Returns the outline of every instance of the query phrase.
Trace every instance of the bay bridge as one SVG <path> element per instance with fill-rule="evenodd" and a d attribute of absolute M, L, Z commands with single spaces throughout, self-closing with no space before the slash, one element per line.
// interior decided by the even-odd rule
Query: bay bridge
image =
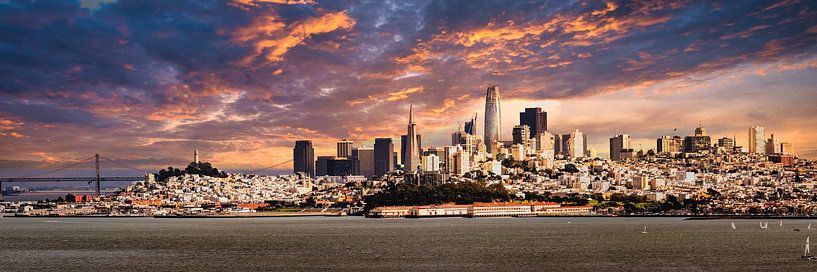
<path fill-rule="evenodd" d="M 27 176 L 7 178 L 0 178 L 0 190 L 4 183 L 32 183 L 55 182 L 86 182 L 90 183 L 95 182 L 95 192 L 97 196 L 101 196 L 101 182 L 114 182 L 119 181 L 123 182 L 144 181 L 148 172 L 149 171 L 128 166 L 111 159 L 104 157 L 100 157 L 98 153 L 94 155 L 78 162 L 52 170 Z M 106 161 L 121 167 L 129 169 L 142 171 L 146 173 L 144 176 L 100 176 L 101 164 L 101 160 Z M 54 174 L 70 168 L 76 168 L 86 166 L 82 164 L 94 161 L 95 176 L 85 177 L 49 177 Z"/>
<path fill-rule="evenodd" d="M 36 183 L 59 182 L 87 182 L 88 184 L 95 183 L 95 192 L 97 196 L 101 196 L 101 182 L 128 182 L 145 181 L 150 171 L 130 166 L 106 157 L 101 157 L 99 153 L 79 161 L 56 169 L 35 174 L 18 177 L 8 177 L 0 178 L 0 190 L 2 190 L 4 183 Z M 144 176 L 100 176 L 102 162 L 107 162 L 122 168 L 144 172 Z M 52 177 L 57 173 L 66 169 L 86 167 L 93 160 L 95 175 L 92 176 L 72 177 Z M 247 174 L 253 174 L 264 170 L 268 170 L 292 161 L 291 159 L 271 166 L 243 172 Z"/>

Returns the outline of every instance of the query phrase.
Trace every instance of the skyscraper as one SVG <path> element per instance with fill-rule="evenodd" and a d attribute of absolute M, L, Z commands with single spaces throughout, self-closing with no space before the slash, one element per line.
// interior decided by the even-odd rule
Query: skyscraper
<path fill-rule="evenodd" d="M 501 141 L 501 126 L 500 95 L 498 86 L 495 85 L 488 88 L 486 92 L 486 97 L 484 119 L 484 141 L 488 150 L 493 150 L 494 141 Z"/>
<path fill-rule="evenodd" d="M 477 112 L 476 114 L 475 112 L 473 117 L 470 121 L 466 121 L 464 131 L 469 134 L 476 136 L 477 134 L 477 128 L 476 124 L 477 116 Z"/>
<path fill-rule="evenodd" d="M 584 142 L 582 133 L 577 129 L 569 134 L 564 134 L 561 139 L 562 141 L 562 154 L 567 157 L 574 158 L 580 158 L 584 157 Z"/>
<path fill-rule="evenodd" d="M 534 108 L 525 108 L 525 112 L 520 112 L 520 125 L 527 125 L 530 129 L 530 137 L 532 138 L 538 135 L 547 131 L 547 112 L 543 112 L 541 108 L 538 107 Z"/>
<path fill-rule="evenodd" d="M 352 157 L 353 141 L 345 139 L 341 139 L 343 140 L 337 142 L 337 157 L 345 158 L 347 157 Z"/>
<path fill-rule="evenodd" d="M 400 150 L 400 158 L 399 162 L 405 165 L 406 161 L 406 156 L 405 156 L 407 153 L 406 149 L 407 143 L 407 135 L 401 135 Z M 416 138 L 416 142 L 418 146 L 422 146 L 422 138 L 420 134 L 418 134 Z M 398 162 L 396 159 L 395 164 L 399 163 Z"/>
<path fill-rule="evenodd" d="M 780 148 L 780 143 L 778 139 L 775 139 L 774 134 L 771 134 L 771 138 L 768 139 L 765 145 L 765 151 L 767 155 L 770 155 L 777 154 L 781 153 Z"/>
<path fill-rule="evenodd" d="M 352 157 L 357 158 L 359 162 L 359 170 L 360 170 L 359 174 L 368 178 L 371 178 L 375 174 L 374 165 L 375 165 L 374 160 L 374 148 L 368 147 L 360 147 L 352 149 Z"/>
<path fill-rule="evenodd" d="M 590 135 L 582 133 L 583 147 L 583 152 L 585 157 L 591 157 L 590 155 L 588 143 L 589 136 Z"/>
<path fill-rule="evenodd" d="M 348 158 L 338 158 L 329 161 L 328 170 L 330 176 L 339 176 L 360 175 L 359 160 L 356 158 L 346 157 Z"/>
<path fill-rule="evenodd" d="M 534 149 L 534 140 L 532 140 L 530 136 L 531 132 L 529 126 L 525 125 L 518 125 L 513 128 L 512 132 L 513 142 L 515 144 L 522 144 L 526 151 L 530 152 L 530 150 Z"/>
<path fill-rule="evenodd" d="M 749 137 L 748 139 L 749 143 L 748 148 L 749 146 L 749 153 L 759 153 L 761 154 L 765 152 L 765 129 L 761 126 L 754 126 L 749 129 Z"/>
<path fill-rule="evenodd" d="M 625 150 L 631 149 L 630 136 L 626 134 L 622 134 L 614 137 L 610 138 L 610 159 L 614 161 L 618 161 L 622 159 L 621 152 Z"/>
<path fill-rule="evenodd" d="M 546 131 L 543 133 L 539 134 L 536 138 L 536 150 L 541 153 L 544 152 L 549 152 L 547 151 L 554 152 L 555 150 L 555 139 L 554 135 Z"/>
<path fill-rule="evenodd" d="M 394 151 L 394 147 L 393 142 L 391 138 L 376 138 L 374 146 L 374 174 L 380 176 L 390 172 L 394 170 L 395 160 L 395 156 L 393 156 Z"/>
<path fill-rule="evenodd" d="M 416 125 L 413 120 L 413 105 L 410 105 L 409 119 L 408 121 L 406 137 L 406 148 L 404 158 L 405 160 L 404 165 L 406 172 L 413 172 L 417 170 L 416 168 L 420 165 L 420 150 L 418 140 L 417 141 Z"/>
<path fill-rule="evenodd" d="M 782 154 L 788 155 L 792 155 L 794 154 L 792 144 L 787 142 L 783 142 L 781 143 L 780 144 L 780 149 Z"/>
<path fill-rule="evenodd" d="M 711 138 L 707 135 L 705 127 L 699 125 L 695 130 L 695 134 L 684 138 L 683 147 L 685 153 L 695 153 L 709 150 L 711 147 Z"/>
<path fill-rule="evenodd" d="M 317 167 L 316 171 L 318 176 L 340 176 L 359 175 L 359 159 L 351 157 L 344 158 L 329 156 L 319 156 L 316 163 Z"/>
<path fill-rule="evenodd" d="M 673 143 L 673 140 L 671 136 L 662 136 L 661 138 L 657 138 L 656 151 L 659 153 L 666 153 L 677 152 L 677 150 L 673 152 L 671 147 Z"/>
<path fill-rule="evenodd" d="M 293 152 L 293 159 L 294 167 L 293 172 L 296 173 L 301 172 L 306 174 L 310 177 L 315 177 L 315 169 L 314 162 L 315 164 L 314 150 L 311 141 L 307 140 L 300 140 L 296 142 Z"/>
<path fill-rule="evenodd" d="M 732 138 L 724 137 L 719 139 L 718 140 L 718 146 L 724 150 L 725 151 L 730 152 L 734 149 L 735 143 L 734 145 L 734 141 Z"/>
<path fill-rule="evenodd" d="M 438 156 L 434 154 L 428 154 L 430 155 L 422 156 L 421 161 L 422 166 L 421 169 L 424 173 L 440 171 L 440 160 Z"/>
<path fill-rule="evenodd" d="M 315 168 L 316 176 L 324 176 L 329 175 L 329 160 L 333 160 L 337 157 L 331 156 L 318 156 L 316 161 L 315 164 Z"/>

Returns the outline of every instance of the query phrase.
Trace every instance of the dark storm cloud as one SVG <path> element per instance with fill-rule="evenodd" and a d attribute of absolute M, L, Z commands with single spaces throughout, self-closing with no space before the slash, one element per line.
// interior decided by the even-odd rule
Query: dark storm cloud
<path fill-rule="evenodd" d="M 19 124 L 4 130 L 2 136 L 3 151 L 28 159 L 42 158 L 44 153 L 60 157 L 76 155 L 96 143 L 109 145 L 108 152 L 123 153 L 135 162 L 170 150 L 183 156 L 187 149 L 207 147 L 209 151 L 247 153 L 256 150 L 288 150 L 294 138 L 332 139 L 346 137 L 364 141 L 382 135 L 399 135 L 404 126 L 408 104 L 415 104 L 426 128 L 453 127 L 455 115 L 474 110 L 461 107 L 479 99 L 487 85 L 500 84 L 506 99 L 556 99 L 588 96 L 673 79 L 682 79 L 739 66 L 814 55 L 817 5 L 809 1 L 758 1 L 719 3 L 704 1 L 546 1 L 326 1 L 285 4 L 243 1 L 139 1 L 119 0 L 88 9 L 73 1 L 10 1 L 0 5 L 0 121 Z M 73 144 L 54 144 L 49 135 L 68 134 Z M 229 159 L 249 164 L 247 158 L 235 157 Z"/>

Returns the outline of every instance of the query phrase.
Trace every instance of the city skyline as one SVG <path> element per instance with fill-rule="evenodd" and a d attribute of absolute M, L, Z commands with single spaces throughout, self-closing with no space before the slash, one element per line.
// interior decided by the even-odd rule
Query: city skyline
<path fill-rule="evenodd" d="M 701 122 L 713 140 L 736 135 L 737 145 L 748 148 L 748 129 L 753 126 L 765 127 L 765 140 L 771 135 L 793 145 L 796 155 L 817 158 L 817 113 L 814 87 L 817 82 L 817 6 L 813 3 L 747 2 L 726 6 L 703 2 L 645 5 L 630 2 L 512 3 L 477 2 L 333 3 L 304 1 L 289 5 L 248 1 L 191 5 L 176 3 L 134 3 L 127 1 L 0 3 L 0 21 L 9 28 L 0 31 L 5 44 L 2 54 L 0 129 L 1 168 L 46 168 L 99 152 L 148 169 L 188 163 L 190 151 L 198 149 L 203 159 L 225 169 L 254 169 L 292 159 L 295 140 L 311 140 L 316 157 L 336 154 L 336 144 L 341 138 L 372 147 L 376 137 L 397 139 L 406 132 L 405 114 L 412 105 L 423 147 L 446 146 L 459 123 L 478 113 L 478 134 L 484 134 L 485 89 L 494 85 L 501 87 L 501 136 L 509 141 L 519 113 L 538 106 L 547 114 L 548 131 L 563 135 L 576 129 L 591 136 L 589 146 L 605 158 L 610 136 L 629 134 L 632 149 L 654 149 L 659 136 L 688 136 Z M 69 30 L 77 35 L 54 44 L 52 33 Z M 225 11 L 217 17 L 207 14 L 212 8 Z M 176 21 L 180 27 L 158 23 L 164 20 Z M 159 17 L 150 11 L 168 10 Z"/>

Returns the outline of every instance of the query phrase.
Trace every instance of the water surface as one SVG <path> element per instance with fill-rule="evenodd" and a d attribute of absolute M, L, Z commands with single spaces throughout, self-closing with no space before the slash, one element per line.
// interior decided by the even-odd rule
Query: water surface
<path fill-rule="evenodd" d="M 757 220 L 734 220 L 738 230 L 730 229 L 731 220 L 688 221 L 677 218 L 496 218 L 478 219 L 456 218 L 432 219 L 367 219 L 355 217 L 204 219 L 104 218 L 5 218 L 0 219 L 0 270 L 16 271 L 279 271 L 336 270 L 350 271 L 369 270 L 404 271 L 566 271 L 756 271 L 817 271 L 817 262 L 801 261 L 806 235 L 817 236 L 817 231 L 805 230 L 808 220 L 784 220 L 784 227 L 778 227 L 778 221 L 769 221 L 769 230 L 759 230 Z M 643 226 L 648 226 L 648 234 L 642 234 Z M 792 231 L 797 226 L 803 231 Z"/>

